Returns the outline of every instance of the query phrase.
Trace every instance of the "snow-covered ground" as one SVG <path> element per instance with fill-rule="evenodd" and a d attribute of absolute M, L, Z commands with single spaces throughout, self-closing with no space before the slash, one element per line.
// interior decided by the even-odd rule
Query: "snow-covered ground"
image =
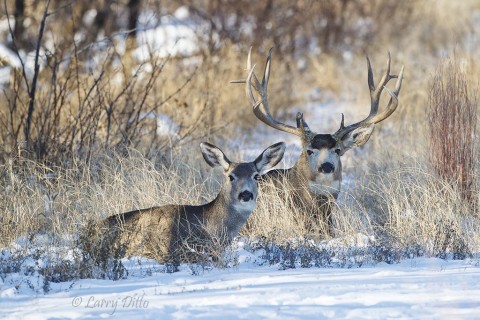
<path fill-rule="evenodd" d="M 360 268 L 316 268 L 279 270 L 278 266 L 256 266 L 246 261 L 233 268 L 205 271 L 193 276 L 188 266 L 182 266 L 180 272 L 169 274 L 158 272 L 146 262 L 129 268 L 132 275 L 126 279 L 117 281 L 103 280 L 81 280 L 74 282 L 51 284 L 51 294 L 33 294 L 19 291 L 4 284 L 0 286 L 0 319 L 98 319 L 102 318 L 133 319 L 393 319 L 478 319 L 480 315 L 480 268 L 477 261 L 449 261 L 433 258 L 417 258 L 389 266 L 383 263 Z"/>

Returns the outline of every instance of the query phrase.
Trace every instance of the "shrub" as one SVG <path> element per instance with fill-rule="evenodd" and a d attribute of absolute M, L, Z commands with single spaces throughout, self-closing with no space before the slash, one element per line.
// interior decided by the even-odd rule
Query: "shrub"
<path fill-rule="evenodd" d="M 454 57 L 443 61 L 439 64 L 434 77 L 430 93 L 429 106 L 427 110 L 427 116 L 430 162 L 436 174 L 449 183 L 457 185 L 460 189 L 464 198 L 470 202 L 474 202 L 475 190 L 475 154 L 477 119 L 476 98 L 470 91 L 465 71 L 461 67 Z"/>

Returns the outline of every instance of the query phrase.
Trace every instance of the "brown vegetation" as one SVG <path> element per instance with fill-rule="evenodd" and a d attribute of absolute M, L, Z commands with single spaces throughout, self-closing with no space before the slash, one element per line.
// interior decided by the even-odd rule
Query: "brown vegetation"
<path fill-rule="evenodd" d="M 280 134 L 272 141 L 258 137 L 258 132 L 264 130 L 251 112 L 242 86 L 229 84 L 230 80 L 246 77 L 245 58 L 250 45 L 255 46 L 253 61 L 261 61 L 270 47 L 275 46 L 275 74 L 269 88 L 272 116 L 287 122 L 308 103 L 327 102 L 333 116 L 321 124 L 309 123 L 312 128 L 326 132 L 337 127 L 340 117 L 335 102 L 345 100 L 360 117 L 368 112 L 368 89 L 366 84 L 365 53 L 369 54 L 373 65 L 382 65 L 387 51 L 393 52 L 392 60 L 405 65 L 406 72 L 398 109 L 387 123 L 380 123 L 362 151 L 346 153 L 344 163 L 346 182 L 334 211 L 335 235 L 345 238 L 359 233 L 384 237 L 397 246 L 421 245 L 428 254 L 437 255 L 447 252 L 477 252 L 480 237 L 474 203 L 478 202 L 478 120 L 475 99 L 479 73 L 478 27 L 473 15 L 480 9 L 477 1 L 294 1 L 202 1 L 142 2 L 142 10 L 149 10 L 158 17 L 166 16 L 182 5 L 188 6 L 192 19 L 209 27 L 198 34 L 199 50 L 190 57 L 159 57 L 150 51 L 150 59 L 138 61 L 134 53 L 136 32 L 130 29 L 138 7 L 138 1 L 95 2 L 77 1 L 67 3 L 52 1 L 46 11 L 46 1 L 5 1 L 12 29 L 0 37 L 27 64 L 26 52 L 32 52 L 27 66 L 15 66 L 0 56 L 0 61 L 10 72 L 10 81 L 3 85 L 0 95 L 0 246 L 7 246 L 21 237 L 33 238 L 44 233 L 60 243 L 87 225 L 88 221 L 131 210 L 167 204 L 204 203 L 213 198 L 219 189 L 218 177 L 207 172 L 197 145 L 204 139 L 226 147 L 233 138 L 243 143 L 234 156 L 244 157 L 251 145 L 261 141 L 263 147 L 286 138 Z M 305 212 L 290 209 L 291 195 L 266 187 L 259 196 L 266 199 L 249 220 L 242 234 L 251 238 L 261 237 L 277 244 L 298 237 L 315 238 L 321 231 L 304 229 Z M 159 115 L 166 115 L 177 126 L 169 133 L 155 118 Z M 457 61 L 436 69 L 442 57 L 455 51 Z M 7 11 L 1 3 L 0 19 L 6 21 Z M 37 57 L 39 68 L 29 68 Z M 93 8 L 97 10 L 93 20 L 89 20 Z"/>
<path fill-rule="evenodd" d="M 471 93 L 465 70 L 463 71 L 456 60 L 452 58 L 441 62 L 435 74 L 430 95 L 430 103 L 427 111 L 428 127 L 429 150 L 430 161 L 434 170 L 442 179 L 459 187 L 463 196 L 467 201 L 475 203 L 478 199 L 476 199 L 475 181 L 476 177 L 476 154 L 475 150 L 477 145 L 477 106 L 475 92 Z"/>

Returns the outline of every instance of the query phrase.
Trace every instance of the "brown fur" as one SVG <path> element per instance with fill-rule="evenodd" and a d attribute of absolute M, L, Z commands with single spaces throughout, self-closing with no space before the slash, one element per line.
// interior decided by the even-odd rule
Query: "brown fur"
<path fill-rule="evenodd" d="M 258 176 L 275 165 L 282 159 L 285 148 L 285 143 L 277 143 L 264 150 L 255 161 L 246 163 L 233 163 L 216 147 L 207 143 L 201 144 L 204 159 L 213 167 L 219 167 L 224 169 L 225 181 L 220 192 L 215 199 L 208 203 L 200 206 L 184 205 L 169 205 L 132 211 L 115 215 L 104 220 L 102 226 L 105 240 L 101 242 L 112 245 L 112 255 L 117 258 L 135 255 L 152 258 L 162 262 L 193 262 L 213 256 L 229 244 L 245 223 L 255 206 L 257 195 L 257 180 Z"/>
<path fill-rule="evenodd" d="M 176 262 L 188 260 L 198 260 L 192 255 L 204 253 L 215 242 L 227 245 L 231 241 L 232 225 L 239 223 L 243 224 L 246 220 L 239 216 L 228 217 L 223 201 L 218 198 L 203 206 L 182 206 L 170 205 L 133 211 L 112 216 L 107 219 L 109 236 L 114 244 L 116 252 L 121 252 L 127 256 L 137 255 L 151 258 L 163 262 Z"/>

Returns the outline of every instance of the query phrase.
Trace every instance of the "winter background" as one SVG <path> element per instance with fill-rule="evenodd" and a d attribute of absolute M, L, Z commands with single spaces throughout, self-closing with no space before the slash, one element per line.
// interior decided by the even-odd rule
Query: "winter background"
<path fill-rule="evenodd" d="M 385 246 L 383 235 L 368 227 L 354 227 L 324 241 L 285 235 L 286 242 L 265 241 L 247 232 L 241 234 L 226 252 L 224 265 L 182 264 L 177 272 L 169 273 L 168 266 L 140 257 L 123 258 L 120 274 L 107 270 L 84 277 L 75 273 L 79 251 L 74 245 L 81 219 L 61 215 L 67 206 L 105 216 L 137 207 L 158 206 L 157 191 L 140 199 L 134 198 L 146 188 L 128 175 L 117 175 L 127 191 L 96 189 L 85 191 L 86 197 L 100 197 L 98 207 L 84 204 L 81 196 L 71 196 L 76 200 L 58 205 L 67 189 L 37 187 L 32 172 L 38 173 L 47 180 L 56 180 L 55 165 L 35 167 L 18 160 L 22 155 L 20 139 L 9 150 L 4 137 L 0 171 L 2 175 L 2 239 L 0 250 L 0 319 L 97 319 L 101 318 L 164 319 L 478 319 L 480 312 L 480 264 L 477 213 L 439 222 L 441 229 L 451 223 L 454 233 L 444 233 L 442 242 L 425 231 L 426 225 L 414 223 L 420 207 L 399 205 L 387 212 L 398 210 L 406 222 L 395 230 L 398 241 Z M 169 101 L 159 107 L 143 108 L 130 118 L 151 125 L 157 148 L 165 151 L 160 158 L 170 164 L 195 154 L 189 165 L 200 159 L 198 150 L 187 152 L 202 139 L 213 139 L 239 159 L 251 159 L 270 142 L 287 141 L 287 155 L 280 166 L 290 167 L 300 154 L 299 138 L 273 130 L 251 118 L 243 90 L 226 81 L 244 77 L 245 52 L 252 43 L 255 50 L 265 52 L 274 43 L 273 90 L 282 91 L 286 81 L 293 100 L 281 96 L 273 102 L 283 107 L 275 115 L 288 119 L 299 110 L 314 130 L 329 132 L 338 128 L 341 112 L 348 119 L 359 119 L 366 114 L 366 69 L 363 53 L 374 51 L 374 70 L 379 74 L 388 50 L 393 50 L 392 70 L 405 63 L 407 74 L 396 121 L 385 121 L 365 148 L 351 151 L 344 159 L 344 179 L 338 209 L 349 208 L 349 214 L 362 210 L 359 226 L 376 213 L 363 198 L 371 180 L 381 179 L 375 173 L 409 169 L 429 156 L 418 155 L 429 147 L 428 134 L 419 134 L 417 126 L 424 126 L 432 79 L 442 58 L 455 55 L 474 93 L 478 84 L 478 32 L 480 25 L 480 2 L 470 1 L 456 5 L 443 1 L 434 9 L 437 24 L 423 17 L 419 11 L 426 9 L 416 1 L 406 1 L 413 25 L 399 33 L 421 28 L 415 46 L 410 38 L 392 40 L 379 38 L 383 45 L 369 47 L 356 44 L 376 34 L 369 29 L 380 28 L 390 20 L 388 11 L 376 10 L 377 16 L 357 17 L 352 30 L 342 31 L 345 40 L 304 39 L 298 35 L 249 43 L 225 45 L 227 30 L 238 28 L 250 41 L 259 27 L 247 18 L 238 23 L 238 12 L 205 18 L 204 8 L 192 1 L 175 2 L 156 11 L 156 2 L 147 2 L 138 13 L 133 44 L 126 27 L 115 32 L 99 31 L 90 41 L 85 30 L 93 27 L 100 12 L 93 8 L 83 11 L 81 25 L 74 37 L 77 43 L 87 44 L 89 57 L 76 69 L 101 79 L 97 68 L 111 59 L 114 71 L 125 67 L 120 57 L 129 56 L 130 67 L 146 87 L 148 80 L 168 72 L 163 89 L 145 91 L 153 101 Z M 0 84 L 7 102 L 10 88 L 21 88 L 12 75 L 21 70 L 30 82 L 35 72 L 36 47 L 12 48 L 13 2 L 7 2 L 11 9 L 8 16 L 3 4 L 0 27 Z M 6 199 L 21 194 L 28 199 L 28 193 L 14 193 L 14 181 L 37 195 L 39 200 L 32 199 L 32 215 L 41 215 L 49 229 L 20 232 L 11 237 L 7 211 L 17 212 Z M 59 46 L 54 31 L 48 30 L 38 51 L 40 72 L 48 72 Z M 190 197 L 209 198 L 203 192 L 214 190 L 218 184 L 202 167 L 200 185 Z M 125 151 L 135 159 L 148 153 L 141 140 Z M 164 174 L 154 161 L 139 160 L 155 177 Z M 121 86 L 128 75 L 114 72 L 106 83 Z M 179 190 L 174 186 L 162 193 L 161 204 L 181 199 L 168 190 Z M 230 66 L 225 52 L 239 52 L 238 65 Z M 42 14 L 45 4 L 27 2 L 27 9 Z M 434 215 L 442 204 L 424 203 L 422 209 Z M 229 116 L 234 108 L 248 125 L 238 125 Z M 130 198 L 118 201 L 129 189 L 129 178 L 137 189 Z M 11 167 L 16 160 L 30 170 L 23 175 Z M 60 232 L 51 226 L 63 225 L 61 219 L 68 219 L 71 229 Z M 240 91 L 231 97 L 215 97 L 214 91 Z M 66 54 L 56 67 L 65 68 L 74 59 Z M 463 15 L 439 24 L 450 10 Z M 25 18 L 25 27 L 38 26 L 39 18 Z M 211 111 L 197 98 L 209 105 L 227 105 L 221 111 Z M 194 83 L 211 81 L 211 86 L 198 89 Z M 226 5 L 221 1 L 211 1 L 214 10 Z M 333 24 L 343 24 L 348 17 L 339 15 Z M 329 27 L 329 19 L 318 22 L 320 29 Z M 199 121 L 184 122 L 181 112 Z M 268 16 L 264 21 L 267 32 L 273 28 Z M 15 219 L 15 225 L 25 223 L 22 213 Z M 387 0 L 375 2 L 392 10 Z M 34 160 L 49 158 L 47 150 Z M 183 182 L 181 173 L 171 184 Z M 417 193 L 428 192 L 427 182 Z M 117 12 L 120 26 L 126 18 Z M 190 105 L 189 111 L 179 111 L 183 105 Z M 112 163 L 122 165 L 114 154 Z M 111 197 L 111 203 L 102 203 L 102 199 Z M 288 53 L 293 42 L 297 51 Z M 447 242 L 458 235 L 462 240 Z M 177 71 L 179 62 L 186 70 Z M 210 121 L 207 129 L 199 124 Z M 257 56 L 263 64 L 264 53 Z M 47 85 L 36 90 L 48 90 Z"/>

